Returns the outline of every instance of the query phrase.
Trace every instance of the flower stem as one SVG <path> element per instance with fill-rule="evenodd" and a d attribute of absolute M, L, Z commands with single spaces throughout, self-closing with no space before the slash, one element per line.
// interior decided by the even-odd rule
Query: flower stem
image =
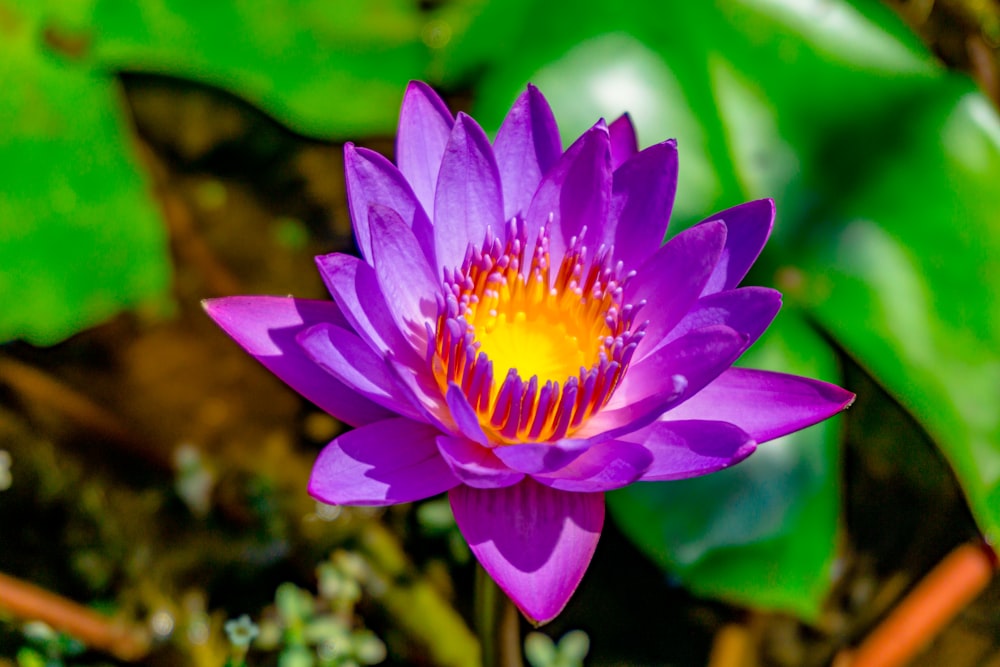
<path fill-rule="evenodd" d="M 148 653 L 148 639 L 138 628 L 131 628 L 119 621 L 109 619 L 88 608 L 34 585 L 4 574 L 0 572 L 0 607 L 13 615 L 26 619 L 43 621 L 57 630 L 65 632 L 82 641 L 89 647 L 107 652 L 126 662 L 138 661 Z"/>
<path fill-rule="evenodd" d="M 474 599 L 475 621 L 482 648 L 482 667 L 522 667 L 519 615 L 514 605 L 500 589 L 485 570 L 477 562 L 476 569 Z"/>
<path fill-rule="evenodd" d="M 986 544 L 964 544 L 953 551 L 924 578 L 914 589 L 867 638 L 846 662 L 853 667 L 897 667 L 904 664 L 931 641 L 933 637 L 988 585 L 996 570 L 996 554 Z"/>

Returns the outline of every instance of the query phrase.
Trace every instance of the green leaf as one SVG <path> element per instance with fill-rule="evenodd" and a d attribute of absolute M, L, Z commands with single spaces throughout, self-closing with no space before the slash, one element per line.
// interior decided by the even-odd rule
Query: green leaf
<path fill-rule="evenodd" d="M 804 277 L 798 297 L 813 311 L 821 324 L 921 423 L 944 453 L 955 470 L 978 524 L 991 542 L 1000 537 L 1000 371 L 1000 303 L 995 286 L 1000 285 L 1000 227 L 996 224 L 1000 203 L 1000 120 L 987 99 L 966 81 L 955 81 L 946 89 L 894 114 L 878 127 L 893 150 L 892 156 L 877 161 L 851 160 L 857 173 L 849 189 L 825 211 L 803 258 Z"/>
<path fill-rule="evenodd" d="M 95 0 L 91 18 L 92 56 L 98 64 L 116 70 L 148 72 L 189 79 L 224 89 L 260 107 L 300 133 L 326 137 L 347 138 L 391 132 L 395 127 L 400 100 L 408 80 L 422 77 L 429 61 L 429 52 L 421 37 L 426 23 L 415 0 L 382 0 L 362 3 L 321 0 L 147 0 L 143 1 Z"/>
<path fill-rule="evenodd" d="M 670 137 L 677 138 L 682 161 L 673 220 L 675 227 L 685 227 L 712 212 L 758 196 L 776 197 L 783 212 L 800 211 L 813 204 L 810 192 L 817 178 L 816 139 L 830 129 L 864 117 L 870 109 L 941 80 L 941 69 L 889 9 L 876 2 L 849 3 L 844 0 L 729 0 L 723 3 L 663 3 L 645 0 L 612 7 L 597 0 L 583 0 L 575 5 L 573 21 L 568 21 L 561 7 L 539 0 L 477 6 L 469 28 L 445 49 L 451 71 L 476 76 L 477 86 L 475 115 L 488 127 L 498 127 L 503 114 L 528 80 L 535 83 L 546 93 L 568 142 L 601 116 L 611 119 L 627 109 L 632 116 L 644 145 Z M 455 73 L 444 81 L 454 83 L 461 75 Z"/>
<path fill-rule="evenodd" d="M 704 477 L 665 483 L 642 483 L 608 494 L 609 507 L 618 525 L 648 556 L 697 594 L 722 598 L 740 604 L 788 611 L 814 620 L 831 582 L 830 569 L 835 552 L 839 507 L 839 421 L 833 420 L 761 445 L 750 458 L 732 468 Z M 793 311 L 784 311 L 759 343 L 742 359 L 740 365 L 789 372 L 834 381 L 839 377 L 836 359 L 828 345 Z"/>
<path fill-rule="evenodd" d="M 125 123 L 120 113 L 120 93 L 113 78 L 51 53 L 43 44 L 43 25 L 25 9 L 0 4 L 0 112 L 6 123 L 0 138 L 0 297 L 0 342 L 20 337 L 37 344 L 52 344 L 129 306 L 162 298 L 169 284 L 169 268 L 164 227 L 149 195 L 149 186 L 138 169 Z"/>

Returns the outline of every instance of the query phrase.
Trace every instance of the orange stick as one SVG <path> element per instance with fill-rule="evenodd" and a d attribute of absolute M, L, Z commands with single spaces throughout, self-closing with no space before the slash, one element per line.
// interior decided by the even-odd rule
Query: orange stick
<path fill-rule="evenodd" d="M 82 641 L 89 647 L 107 652 L 124 661 L 134 661 L 144 656 L 148 651 L 148 642 L 145 636 L 107 618 L 88 608 L 34 585 L 0 573 L 0 607 L 21 618 L 41 621 Z"/>
<path fill-rule="evenodd" d="M 708 662 L 708 667 L 748 667 L 751 663 L 751 658 L 755 650 L 750 632 L 745 626 L 731 623 L 723 627 L 716 633 Z"/>
<path fill-rule="evenodd" d="M 984 590 L 994 575 L 997 565 L 996 554 L 985 544 L 965 544 L 955 549 L 938 564 L 864 641 L 854 654 L 850 667 L 899 667 L 905 664 L 930 642 L 936 634 L 968 604 Z"/>

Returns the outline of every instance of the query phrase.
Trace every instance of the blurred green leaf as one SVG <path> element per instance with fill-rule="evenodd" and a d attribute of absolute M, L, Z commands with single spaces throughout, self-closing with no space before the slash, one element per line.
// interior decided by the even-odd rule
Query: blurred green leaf
<path fill-rule="evenodd" d="M 407 81 L 424 75 L 430 55 L 422 37 L 426 23 L 416 0 L 379 0 L 361 3 L 320 0 L 214 0 L 208 3 L 203 0 L 95 0 L 90 23 L 92 57 L 101 65 L 114 70 L 147 72 L 189 79 L 225 89 L 259 107 L 299 132 L 316 136 L 344 138 L 391 133 L 395 126 L 400 101 Z"/>
<path fill-rule="evenodd" d="M 846 122 L 859 121 L 887 101 L 933 85 L 943 74 L 917 40 L 882 3 L 827 0 L 729 0 L 723 3 L 662 3 L 646 0 L 611 7 L 597 0 L 580 0 L 570 21 L 559 6 L 535 0 L 459 6 L 472 16 L 468 30 L 444 49 L 450 84 L 474 73 L 477 83 L 475 115 L 488 127 L 498 127 L 503 114 L 528 80 L 537 84 L 547 94 L 568 142 L 601 116 L 611 119 L 627 110 L 632 116 L 644 145 L 670 137 L 678 138 L 682 167 L 673 221 L 679 228 L 752 196 L 775 196 L 781 211 L 798 213 L 813 203 L 808 190 L 824 176 L 813 172 L 817 138 Z"/>
<path fill-rule="evenodd" d="M 44 43 L 53 39 L 28 7 L 0 4 L 0 114 L 6 121 L 0 137 L 0 283 L 0 341 L 21 337 L 38 344 L 52 344 L 125 308 L 163 296 L 170 280 L 164 228 L 136 163 L 125 124 L 119 112 L 120 93 L 114 80 L 51 51 Z"/>
<path fill-rule="evenodd" d="M 738 603 L 793 612 L 814 620 L 831 582 L 830 569 L 834 557 L 839 509 L 839 422 L 833 420 L 761 445 L 749 459 L 729 469 L 704 477 L 665 483 L 642 483 L 608 494 L 609 506 L 618 525 L 648 556 L 698 594 L 723 598 Z M 765 335 L 739 363 L 744 366 L 791 372 L 836 382 L 839 373 L 832 349 L 793 310 L 783 312 Z"/>
<path fill-rule="evenodd" d="M 822 323 L 925 427 L 953 466 L 981 529 L 992 542 L 1000 537 L 1000 363 L 1000 298 L 995 287 L 1000 284 L 1000 156 L 1000 121 L 990 103 L 966 81 L 955 81 L 946 89 L 912 107 L 894 125 L 882 127 L 894 149 L 892 159 L 851 161 L 860 172 L 850 188 L 824 212 L 823 223 L 806 242 L 805 275 L 800 296 Z"/>

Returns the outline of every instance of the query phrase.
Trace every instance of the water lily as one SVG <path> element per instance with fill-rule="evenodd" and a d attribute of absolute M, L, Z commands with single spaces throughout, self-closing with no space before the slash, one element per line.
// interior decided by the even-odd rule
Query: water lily
<path fill-rule="evenodd" d="M 778 291 L 738 286 L 769 237 L 775 211 L 770 199 L 745 203 L 710 217 L 662 244 L 675 194 L 678 163 L 674 140 L 639 150 L 627 115 L 609 125 L 600 120 L 563 152 L 553 114 L 541 93 L 531 85 L 514 104 L 492 143 L 472 117 L 453 114 L 427 85 L 413 82 L 406 91 L 400 116 L 395 165 L 378 153 L 348 144 L 344 156 L 349 204 L 361 259 L 337 253 L 316 258 L 333 301 L 261 296 L 209 299 L 204 308 L 229 335 L 296 391 L 354 429 L 336 438 L 318 455 L 308 492 L 329 504 L 382 505 L 415 501 L 447 491 L 458 526 L 480 563 L 530 620 L 543 623 L 558 615 L 576 589 L 593 555 L 604 521 L 604 492 L 636 482 L 658 482 L 702 475 L 731 466 L 751 454 L 758 444 L 816 423 L 847 407 L 854 395 L 831 384 L 789 375 L 730 367 L 776 317 L 781 301 Z"/>

